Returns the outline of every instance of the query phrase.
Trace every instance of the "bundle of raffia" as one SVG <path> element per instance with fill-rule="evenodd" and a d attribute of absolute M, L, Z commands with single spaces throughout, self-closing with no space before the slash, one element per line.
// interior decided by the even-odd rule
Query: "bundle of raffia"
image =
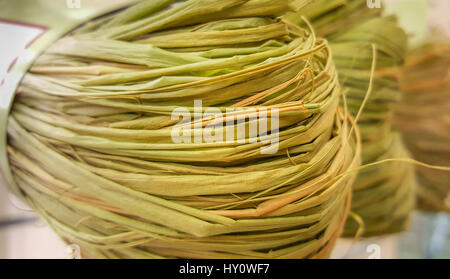
<path fill-rule="evenodd" d="M 348 95 L 349 111 L 355 116 L 363 105 L 365 105 L 358 122 L 360 128 L 363 145 L 362 159 L 364 164 L 368 164 L 389 159 L 410 157 L 403 144 L 401 136 L 392 126 L 393 107 L 400 97 L 398 79 L 392 76 L 390 72 L 395 72 L 402 63 L 406 47 L 406 35 L 397 25 L 393 18 L 376 18 L 368 21 L 335 38 L 332 43 L 332 48 L 335 60 L 343 85 L 348 88 Z M 399 161 L 392 161 L 375 165 L 360 172 L 354 186 L 354 196 L 351 210 L 362 220 L 349 220 L 346 226 L 345 235 L 350 236 L 355 235 L 362 222 L 363 235 L 368 236 L 403 231 L 408 227 L 409 217 L 415 205 L 415 189 L 416 184 L 412 165 Z M 371 63 L 370 59 L 376 54 L 376 64 L 372 64 L 374 72 L 370 72 Z M 349 49 L 357 50 L 350 56 Z M 367 84 L 370 84 L 368 93 Z"/>
<path fill-rule="evenodd" d="M 327 42 L 315 36 L 314 32 L 288 23 L 278 17 L 287 11 L 304 7 L 308 1 L 264 0 L 191 0 L 172 5 L 171 0 L 150 0 L 88 23 L 58 41 L 38 58 L 21 83 L 8 122 L 8 155 L 15 182 L 11 189 L 26 201 L 66 242 L 78 244 L 84 257 L 95 258 L 326 258 L 342 231 L 350 208 L 351 188 L 360 160 L 359 132 L 346 110 L 339 108 L 341 90 Z"/>
<path fill-rule="evenodd" d="M 389 161 L 396 158 L 406 158 L 410 156 L 403 145 L 401 137 L 392 127 L 393 106 L 400 98 L 398 77 L 394 74 L 403 63 L 407 44 L 407 37 L 403 30 L 399 28 L 394 17 L 380 17 L 382 9 L 369 9 L 364 1 L 318 1 L 307 8 L 307 16 L 320 35 L 326 36 L 330 43 L 334 61 L 338 70 L 341 84 L 345 87 L 347 99 L 347 108 L 358 120 L 362 141 L 362 163 L 369 166 L 361 170 L 353 187 L 352 216 L 346 224 L 345 236 L 361 235 L 368 236 L 398 232 L 407 228 L 410 213 L 414 208 L 415 182 L 412 165 L 400 161 Z M 286 15 L 287 20 L 301 26 L 303 25 L 298 13 L 292 12 Z"/>
<path fill-rule="evenodd" d="M 429 164 L 444 166 L 450 166 L 450 42 L 442 42 L 434 44 L 427 44 L 411 51 L 408 55 L 400 76 L 403 95 L 402 101 L 396 105 L 395 124 L 402 132 L 407 147 L 416 159 Z M 427 211 L 450 212 L 450 173 L 440 170 L 435 170 L 419 166 L 416 170 L 418 181 L 418 207 Z"/>

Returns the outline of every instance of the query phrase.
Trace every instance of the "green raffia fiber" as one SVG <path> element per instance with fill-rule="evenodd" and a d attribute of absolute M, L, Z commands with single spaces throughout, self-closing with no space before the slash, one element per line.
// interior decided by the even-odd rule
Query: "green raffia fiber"
<path fill-rule="evenodd" d="M 341 90 L 327 42 L 310 31 L 288 23 L 279 18 L 283 13 L 304 7 L 309 1 L 264 0 L 191 0 L 171 5 L 173 1 L 151 0 L 85 25 L 58 41 L 38 59 L 20 85 L 8 125 L 8 153 L 16 183 L 13 187 L 66 242 L 79 244 L 84 258 L 326 258 L 343 229 L 350 206 L 351 186 L 356 176 L 351 170 L 360 165 L 360 141 L 358 128 L 349 133 L 354 124 L 345 110 L 339 108 Z M 173 109 L 184 107 L 193 113 L 194 100 L 202 100 L 204 108 L 214 108 L 233 118 L 231 129 L 242 127 L 247 131 L 261 109 L 279 109 L 279 131 L 272 129 L 263 139 L 279 138 L 279 151 L 271 155 L 262 155 L 261 150 L 268 142 L 245 136 L 226 143 L 174 143 L 171 138 L 172 127 L 180 121 L 171 119 Z M 192 132 L 208 130 L 207 121 L 199 128 L 187 125 Z M 238 113 L 227 113 L 226 108 L 239 108 Z M 211 121 L 217 124 L 223 121 L 215 115 Z"/>

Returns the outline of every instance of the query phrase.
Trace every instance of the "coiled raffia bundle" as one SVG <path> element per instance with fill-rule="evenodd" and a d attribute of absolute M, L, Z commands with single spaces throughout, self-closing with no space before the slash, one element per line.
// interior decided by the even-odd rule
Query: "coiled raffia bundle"
<path fill-rule="evenodd" d="M 381 16 L 382 9 L 369 9 L 365 1 L 353 0 L 318 0 L 306 8 L 305 12 L 318 34 L 327 38 L 330 42 L 333 58 L 339 73 L 340 82 L 347 91 L 347 101 L 346 105 L 353 116 L 357 116 L 362 138 L 362 163 L 369 166 L 360 171 L 353 187 L 352 211 L 356 219 L 351 218 L 347 223 L 344 235 L 353 236 L 359 232 L 365 236 L 378 235 L 402 231 L 407 227 L 409 216 L 414 207 L 415 182 L 412 167 L 404 162 L 388 160 L 395 158 L 406 158 L 410 156 L 403 145 L 401 137 L 392 127 L 393 106 L 401 97 L 398 78 L 395 74 L 403 63 L 407 42 L 406 34 L 397 24 L 394 18 Z M 290 22 L 301 24 L 298 13 L 290 12 L 286 17 Z M 362 113 L 358 115 L 363 104 Z M 371 164 L 385 161 L 384 163 Z"/>
<path fill-rule="evenodd" d="M 341 76 L 344 86 L 348 88 L 348 104 L 349 110 L 353 115 L 357 114 L 365 100 L 367 92 L 367 84 L 373 79 L 367 102 L 359 118 L 358 124 L 360 128 L 362 141 L 362 160 L 364 165 L 385 160 L 410 157 L 404 146 L 401 136 L 392 126 L 393 106 L 400 100 L 399 80 L 390 73 L 396 72 L 403 62 L 406 48 L 406 36 L 403 30 L 399 28 L 393 18 L 374 18 L 340 35 L 336 35 L 331 44 L 334 60 Z M 354 191 L 352 206 L 352 211 L 362 219 L 365 236 L 393 233 L 405 230 L 409 222 L 409 217 L 415 205 L 415 188 L 416 184 L 412 165 L 399 161 L 390 161 L 385 163 L 372 166 L 361 171 L 353 187 Z M 356 221 L 349 219 L 346 226 L 345 235 L 353 236 L 361 225 Z M 376 65 L 374 75 L 369 70 L 376 50 Z M 355 54 L 348 51 L 350 49 L 360 50 Z"/>
<path fill-rule="evenodd" d="M 66 242 L 79 244 L 83 257 L 98 258 L 318 258 L 327 256 L 342 231 L 350 205 L 353 171 L 360 163 L 359 136 L 345 110 L 339 109 L 340 87 L 326 40 L 315 38 L 314 33 L 287 23 L 277 17 L 289 9 L 303 7 L 303 1 L 270 0 L 192 0 L 168 7 L 172 1 L 145 1 L 124 11 L 93 21 L 58 41 L 38 59 L 20 84 L 8 124 L 8 154 L 16 185 L 12 185 L 14 191 L 30 204 Z M 221 133 L 235 135 L 225 141 L 197 142 L 195 135 L 207 133 L 216 135 Z M 257 135 L 249 133 L 253 123 L 266 119 L 271 126 Z M 180 107 L 195 117 L 184 124 L 172 115 Z M 174 143 L 173 130 L 182 123 L 185 142 Z M 272 154 L 261 152 L 275 141 L 277 147 Z M 199 111 L 193 105 L 200 99 L 204 108 Z M 271 123 L 274 118 L 278 119 L 277 128 Z M 197 119 L 207 112 L 210 118 Z M 244 135 L 232 132 L 243 128 Z"/>
<path fill-rule="evenodd" d="M 403 97 L 401 102 L 396 105 L 395 124 L 402 132 L 407 146 L 414 158 L 422 162 L 442 166 L 450 166 L 450 84 L 450 43 L 441 42 L 434 45 L 425 45 L 410 52 L 400 74 Z M 443 171 L 435 170 L 419 166 L 416 170 L 418 181 L 418 207 L 427 211 L 437 211 L 450 212 L 450 173 Z"/>

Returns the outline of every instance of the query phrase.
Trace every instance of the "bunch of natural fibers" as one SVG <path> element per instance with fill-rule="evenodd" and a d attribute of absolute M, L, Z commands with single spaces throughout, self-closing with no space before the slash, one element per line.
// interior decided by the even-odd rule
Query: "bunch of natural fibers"
<path fill-rule="evenodd" d="M 417 160 L 434 165 L 450 166 L 450 43 L 440 42 L 419 47 L 408 54 L 406 62 L 400 74 L 403 97 L 401 102 L 396 105 L 395 124 L 402 132 L 407 147 Z M 418 204 L 421 209 L 428 211 L 437 211 L 450 212 L 450 173 L 421 167 L 417 167 L 416 172 L 418 180 Z"/>
<path fill-rule="evenodd" d="M 325 258 L 342 232 L 350 206 L 352 184 L 355 177 L 353 170 L 360 165 L 360 134 L 345 110 L 337 108 L 342 94 L 326 40 L 315 38 L 314 33 L 278 19 L 279 14 L 303 5 L 302 1 L 270 0 L 191 0 L 168 8 L 169 1 L 144 1 L 126 10 L 92 22 L 55 43 L 35 63 L 20 85 L 8 123 L 8 154 L 16 185 L 12 185 L 14 192 L 28 202 L 66 242 L 79 244 L 84 258 Z M 246 132 L 243 136 L 238 133 L 231 140 L 212 142 L 174 143 L 172 133 L 180 118 L 171 118 L 172 111 L 182 107 L 196 116 L 211 110 L 210 118 L 184 122 L 185 133 L 211 132 L 227 134 L 243 127 Z M 271 124 L 267 131 L 258 135 L 249 135 L 250 125 L 265 119 Z M 260 150 L 273 142 L 279 143 L 274 154 L 266 154 Z M 193 107 L 196 100 L 203 101 L 203 112 Z M 271 125 L 273 118 L 279 119 L 279 129 Z M 273 116 L 263 111 L 278 112 Z M 224 129 L 219 124 L 229 123 Z"/>
<path fill-rule="evenodd" d="M 396 70 L 403 63 L 407 42 L 406 35 L 393 18 L 386 17 L 371 19 L 358 26 L 354 27 L 347 32 L 335 36 L 331 44 L 334 60 L 339 71 L 343 86 L 348 87 L 348 107 L 353 116 L 357 114 L 364 103 L 363 111 L 359 117 L 358 123 L 361 131 L 362 145 L 362 160 L 364 165 L 387 159 L 406 158 L 410 156 L 406 150 L 400 135 L 392 126 L 393 105 L 400 99 L 399 81 L 389 73 Z M 352 211 L 362 219 L 363 236 L 378 235 L 403 231 L 408 227 L 409 217 L 415 205 L 415 179 L 412 165 L 401 162 L 393 161 L 368 168 L 360 172 L 353 188 Z M 357 220 L 349 219 L 345 229 L 345 235 L 353 236 L 361 226 Z M 373 62 L 374 54 L 376 54 L 375 66 Z M 371 72 L 371 66 L 375 71 Z"/>
<path fill-rule="evenodd" d="M 371 164 L 375 162 L 396 158 L 404 158 L 409 156 L 404 147 L 400 135 L 392 128 L 392 116 L 393 106 L 400 98 L 398 79 L 391 74 L 403 63 L 407 42 L 406 34 L 397 24 L 395 18 L 379 16 L 380 9 L 369 9 L 364 1 L 329 1 L 327 5 L 318 0 L 314 5 L 308 6 L 308 14 L 313 26 L 329 39 L 334 61 L 338 70 L 341 84 L 347 89 L 347 108 L 353 116 L 357 116 L 362 138 L 362 164 Z M 404 163 L 392 161 L 371 166 L 361 171 L 353 187 L 352 211 L 356 217 L 348 220 L 344 234 L 349 237 L 361 232 L 364 236 L 378 235 L 402 231 L 407 227 L 409 216 L 414 206 L 414 192 L 415 184 L 412 167 Z M 285 16 L 288 21 L 300 24 L 299 13 L 291 12 Z M 337 15 L 347 15 L 342 17 Z"/>

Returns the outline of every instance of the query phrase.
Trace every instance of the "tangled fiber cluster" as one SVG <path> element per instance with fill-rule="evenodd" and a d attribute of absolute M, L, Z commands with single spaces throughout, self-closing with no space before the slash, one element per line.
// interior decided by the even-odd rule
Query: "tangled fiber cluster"
<path fill-rule="evenodd" d="M 393 105 L 400 100 L 401 94 L 399 89 L 398 70 L 403 63 L 407 44 L 407 37 L 403 30 L 399 28 L 394 18 L 381 16 L 381 9 L 369 9 L 365 1 L 353 0 L 318 0 L 305 9 L 306 16 L 310 19 L 318 35 L 326 37 L 330 42 L 333 58 L 339 73 L 340 82 L 346 91 L 348 109 L 353 116 L 357 116 L 362 138 L 362 163 L 366 165 L 395 158 L 406 158 L 410 156 L 404 146 L 400 134 L 394 130 L 392 125 Z M 359 173 L 354 188 L 352 211 L 357 216 L 348 220 L 344 234 L 348 236 L 355 236 L 357 232 L 367 236 L 398 232 L 407 228 L 410 212 L 414 209 L 415 183 L 412 166 L 398 161 L 392 161 L 365 168 Z M 300 13 L 291 12 L 286 15 L 288 21 L 301 25 Z"/>
<path fill-rule="evenodd" d="M 441 42 L 435 44 L 422 46 L 410 52 L 400 75 L 403 95 L 402 102 L 396 105 L 395 124 L 402 131 L 406 145 L 416 160 L 431 164 L 442 166 L 450 166 L 450 149 L 449 145 L 450 139 L 450 43 Z M 419 185 L 418 190 L 418 204 L 421 209 L 428 211 L 435 211 L 450 212 L 450 176 L 448 172 L 421 167 L 417 167 L 416 171 Z"/>
<path fill-rule="evenodd" d="M 21 83 L 8 122 L 8 151 L 10 164 L 16 184 L 11 186 L 66 242 L 79 244 L 83 257 L 96 258 L 316 258 L 327 257 L 335 241 L 342 232 L 350 206 L 352 184 L 355 177 L 353 170 L 360 165 L 359 133 L 345 110 L 339 108 L 341 92 L 336 72 L 326 40 L 315 37 L 314 33 L 283 21 L 278 16 L 289 10 L 302 8 L 308 1 L 265 0 L 189 0 L 173 5 L 171 0 L 150 0 L 88 23 L 58 41 L 38 58 Z M 194 116 L 184 123 L 172 113 L 179 108 Z M 205 142 L 201 135 L 233 135 L 225 141 L 218 140 Z M 183 142 L 174 142 L 173 130 L 182 127 Z M 203 106 L 200 111 L 193 105 L 200 100 Z M 259 134 L 250 133 L 256 122 Z M 266 129 L 262 129 L 264 120 L 271 125 Z"/>

